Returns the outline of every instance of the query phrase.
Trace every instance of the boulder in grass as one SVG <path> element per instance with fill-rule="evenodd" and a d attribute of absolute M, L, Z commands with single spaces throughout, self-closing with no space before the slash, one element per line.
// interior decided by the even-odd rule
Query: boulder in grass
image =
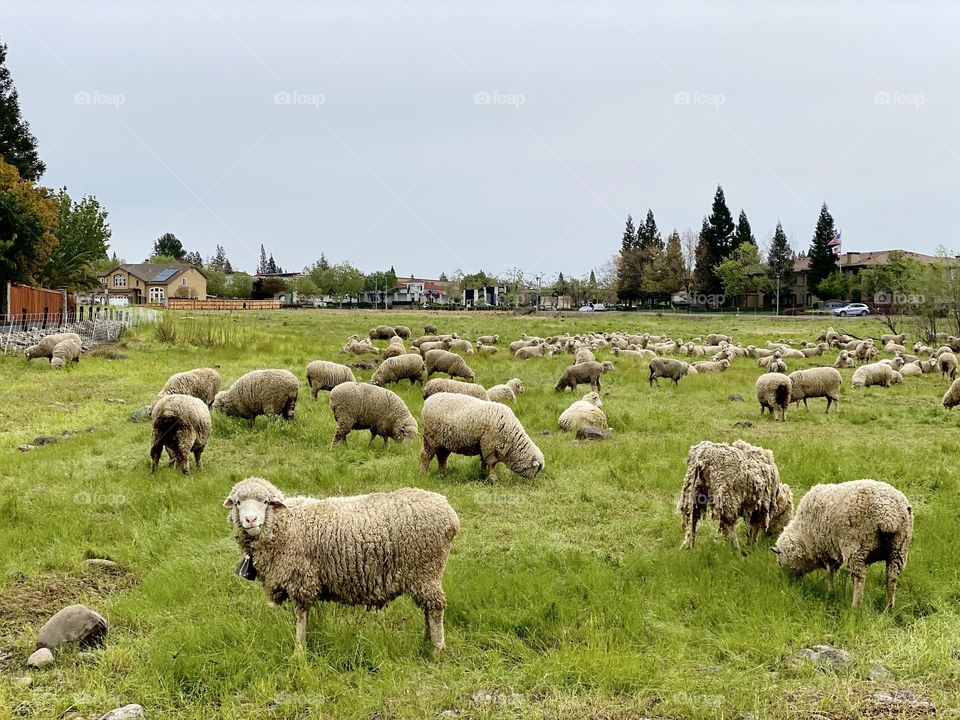
<path fill-rule="evenodd" d="M 108 630 L 109 626 L 107 620 L 94 611 L 82 605 L 78 604 L 64 608 L 56 613 L 39 631 L 37 643 L 37 648 L 46 648 L 53 650 L 63 644 L 70 644 L 87 645 L 101 642 Z"/>

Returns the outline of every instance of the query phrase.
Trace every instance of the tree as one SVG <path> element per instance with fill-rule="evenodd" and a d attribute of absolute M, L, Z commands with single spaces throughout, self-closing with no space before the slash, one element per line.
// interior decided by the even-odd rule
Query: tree
<path fill-rule="evenodd" d="M 186 253 L 180 240 L 172 233 L 165 233 L 156 240 L 153 247 L 153 256 L 163 256 L 175 258 L 175 261 L 180 262 L 185 258 Z"/>
<path fill-rule="evenodd" d="M 703 293 L 719 294 L 722 289 L 722 281 L 716 272 L 716 268 L 732 251 L 735 226 L 725 200 L 723 189 L 718 185 L 714 198 L 711 213 L 703 221 L 697 253 L 697 271 L 696 282 L 698 290 Z"/>
<path fill-rule="evenodd" d="M 239 299 L 247 299 L 252 297 L 253 289 L 253 278 L 250 274 L 238 271 L 233 273 L 226 285 L 225 292 L 227 297 Z"/>
<path fill-rule="evenodd" d="M 209 259 L 206 268 L 216 270 L 225 274 L 230 274 L 233 272 L 231 264 L 227 256 L 224 247 L 218 244 L 216 248 L 214 256 Z"/>
<path fill-rule="evenodd" d="M 770 288 L 769 268 L 763 261 L 759 249 L 755 243 L 745 242 L 731 253 L 728 258 L 718 265 L 716 272 L 721 279 L 724 293 L 727 297 L 732 299 L 742 295 L 766 291 Z"/>
<path fill-rule="evenodd" d="M 184 262 L 191 264 L 199 268 L 204 268 L 203 260 L 199 252 L 194 251 L 186 253 L 184 258 Z"/>
<path fill-rule="evenodd" d="M 0 157 L 15 168 L 23 180 L 33 183 L 37 182 L 45 171 L 45 164 L 40 160 L 37 145 L 37 141 L 31 132 L 29 125 L 21 116 L 18 94 L 9 71 L 6 66 L 7 45 L 0 42 Z"/>
<path fill-rule="evenodd" d="M 556 300 L 555 305 L 559 307 L 560 298 L 567 295 L 570 289 L 568 282 L 566 281 L 562 272 L 560 272 L 555 283 L 554 284 L 551 291 Z"/>
<path fill-rule="evenodd" d="M 648 209 L 644 223 L 637 228 L 636 235 L 637 239 L 634 247 L 646 248 L 653 247 L 663 248 L 663 242 L 656 223 L 652 209 Z"/>
<path fill-rule="evenodd" d="M 463 275 L 460 281 L 463 289 L 477 289 L 489 286 L 497 285 L 496 279 L 488 275 L 483 270 L 469 275 Z"/>
<path fill-rule="evenodd" d="M 685 288 L 685 267 L 680 235 L 675 228 L 668 237 L 664 251 L 658 256 L 654 274 L 657 279 L 657 294 L 668 299 L 675 293 Z"/>
<path fill-rule="evenodd" d="M 826 288 L 820 288 L 819 284 L 838 269 L 837 258 L 829 244 L 836 236 L 834 220 L 828 209 L 827 205 L 824 203 L 821 209 L 808 255 L 810 261 L 809 268 L 809 287 L 814 288 L 817 295 L 823 297 L 830 296 Z"/>
<path fill-rule="evenodd" d="M 290 283 L 290 288 L 300 296 L 304 297 L 314 296 L 319 294 L 319 289 L 310 276 L 311 275 L 301 275 L 292 279 Z"/>
<path fill-rule="evenodd" d="M 642 273 L 643 265 L 639 250 L 639 244 L 638 235 L 633 222 L 632 216 L 628 214 L 622 238 L 621 249 L 617 264 L 617 296 L 621 301 L 631 305 L 642 297 Z"/>
<path fill-rule="evenodd" d="M 632 217 L 629 213 L 626 220 L 625 229 L 622 238 L 622 244 L 621 251 L 628 251 L 637 246 L 637 234 Z"/>
<path fill-rule="evenodd" d="M 261 244 L 260 251 L 260 260 L 258 265 L 256 269 L 256 275 L 265 274 L 269 272 L 268 263 L 266 252 L 263 244 Z"/>
<path fill-rule="evenodd" d="M 782 224 L 778 221 L 771 242 L 767 262 L 775 288 L 779 287 L 778 307 L 782 303 L 785 289 L 791 285 L 795 255 L 782 228 Z"/>
<path fill-rule="evenodd" d="M 849 296 L 851 289 L 850 283 L 846 275 L 841 270 L 837 269 L 817 284 L 817 294 L 826 297 L 841 299 L 845 299 Z"/>
<path fill-rule="evenodd" d="M 744 243 L 751 243 L 756 245 L 756 239 L 752 233 L 751 227 L 746 215 L 745 211 L 741 210 L 738 219 L 736 227 L 732 239 L 731 249 L 734 250 Z"/>
<path fill-rule="evenodd" d="M 270 299 L 287 292 L 288 288 L 287 284 L 282 278 L 270 277 L 258 278 L 253 281 L 253 286 L 251 296 L 254 299 Z"/>
<path fill-rule="evenodd" d="M 111 231 L 107 218 L 107 214 L 95 197 L 83 197 L 78 203 L 71 199 L 66 188 L 62 188 L 55 197 L 58 207 L 58 218 L 56 234 L 58 242 L 40 275 L 40 282 L 46 287 L 56 288 L 63 287 L 73 291 L 90 289 L 99 285 L 94 264 L 107 259 L 107 249 Z"/>
<path fill-rule="evenodd" d="M 6 282 L 17 282 L 31 284 L 37 282 L 44 268 L 56 249 L 58 242 L 55 234 L 59 212 L 58 203 L 43 189 L 34 187 L 32 182 L 22 179 L 14 166 L 0 159 L 0 287 L 5 287 Z"/>
<path fill-rule="evenodd" d="M 341 299 L 345 297 L 351 299 L 359 295 L 363 288 L 365 281 L 365 277 L 362 272 L 348 263 L 344 262 L 333 266 L 334 282 L 333 292 Z"/>
<path fill-rule="evenodd" d="M 449 280 L 447 275 L 445 272 L 441 272 L 439 279 L 440 282 L 448 282 Z"/>
<path fill-rule="evenodd" d="M 875 311 L 892 332 L 896 333 L 905 315 L 914 315 L 920 312 L 920 306 L 925 303 L 925 294 L 930 290 L 924 283 L 929 276 L 920 262 L 908 257 L 901 252 L 891 252 L 885 265 L 878 266 L 861 270 L 856 279 L 856 283 L 851 282 L 850 290 L 859 289 L 862 301 L 872 303 Z M 930 284 L 934 288 L 940 288 L 940 283 L 935 281 Z"/>
<path fill-rule="evenodd" d="M 699 245 L 699 235 L 691 229 L 687 228 L 681 235 L 681 248 L 682 252 L 684 269 L 683 284 L 684 289 L 689 296 L 695 287 L 697 252 Z"/>

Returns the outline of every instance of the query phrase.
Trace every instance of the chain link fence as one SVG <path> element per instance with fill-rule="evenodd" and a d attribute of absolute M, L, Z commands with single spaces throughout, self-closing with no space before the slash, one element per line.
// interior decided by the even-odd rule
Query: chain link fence
<path fill-rule="evenodd" d="M 21 354 L 24 349 L 39 342 L 42 337 L 51 333 L 70 332 L 80 335 L 84 351 L 95 345 L 116 342 L 127 328 L 147 323 L 157 323 L 162 317 L 162 311 L 149 308 L 98 306 L 79 306 L 64 317 L 59 313 L 26 314 L 0 316 L 0 355 Z"/>

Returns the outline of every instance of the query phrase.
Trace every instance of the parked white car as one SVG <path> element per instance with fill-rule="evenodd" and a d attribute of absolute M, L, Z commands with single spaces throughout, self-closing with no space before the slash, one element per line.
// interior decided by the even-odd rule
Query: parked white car
<path fill-rule="evenodd" d="M 594 307 L 590 305 L 585 305 L 579 308 L 579 312 L 586 313 L 594 312 Z"/>
<path fill-rule="evenodd" d="M 851 303 L 842 307 L 833 309 L 832 311 L 835 316 L 843 317 L 850 316 L 865 316 L 870 314 L 870 310 L 868 306 L 862 303 Z"/>
<path fill-rule="evenodd" d="M 602 311 L 606 311 L 606 306 L 602 303 L 595 303 L 592 307 L 594 311 L 600 312 Z"/>

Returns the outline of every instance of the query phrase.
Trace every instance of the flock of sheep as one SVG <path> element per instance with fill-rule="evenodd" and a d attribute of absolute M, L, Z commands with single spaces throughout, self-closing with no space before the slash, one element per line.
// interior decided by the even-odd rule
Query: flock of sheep
<path fill-rule="evenodd" d="M 424 613 L 426 637 L 437 653 L 443 649 L 444 569 L 460 520 L 444 496 L 414 488 L 350 497 L 288 497 L 262 477 L 237 482 L 224 502 L 243 560 L 239 575 L 260 582 L 273 602 L 291 601 L 296 615 L 296 648 L 302 649 L 311 605 L 324 600 L 379 608 L 400 595 L 409 595 Z M 370 430 L 371 438 L 407 442 L 422 437 L 421 472 L 426 472 L 435 457 L 442 476 L 450 454 L 479 456 L 492 484 L 499 464 L 532 481 L 545 467 L 545 457 L 511 409 L 526 388 L 518 377 L 486 389 L 476 382 L 467 358 L 475 353 L 497 354 L 500 336 L 481 336 L 474 343 L 427 325 L 424 335 L 409 342 L 410 328 L 377 326 L 363 339 L 351 335 L 342 351 L 371 358 L 359 365 L 375 370 L 370 382 L 358 382 L 350 366 L 324 359 L 309 363 L 305 373 L 313 400 L 326 391 L 336 426 L 332 444 L 343 443 L 353 430 Z M 897 579 L 905 565 L 913 527 L 912 509 L 905 495 L 886 483 L 866 479 L 813 487 L 795 506 L 792 491 L 781 479 L 772 452 L 739 440 L 731 445 L 705 441 L 691 447 L 677 508 L 687 549 L 694 545 L 698 523 L 709 513 L 719 522 L 721 532 L 739 550 L 735 526 L 743 518 L 750 543 L 762 533 L 778 536 L 773 549 L 781 566 L 799 574 L 826 568 L 832 589 L 833 572 L 845 565 L 854 581 L 854 606 L 861 603 L 867 563 L 886 561 L 888 608 L 893 606 Z M 615 358 L 649 358 L 649 383 L 724 371 L 741 358 L 754 358 L 762 371 L 755 388 L 760 408 L 784 418 L 788 404 L 821 397 L 839 409 L 840 370 L 854 366 L 853 387 L 894 384 L 909 375 L 939 371 L 954 380 L 942 403 L 948 408 L 960 403 L 960 380 L 956 380 L 958 338 L 945 338 L 946 345 L 936 349 L 917 343 L 908 354 L 902 335 L 882 336 L 880 343 L 843 336 L 831 328 L 799 349 L 782 342 L 744 348 L 725 335 L 713 334 L 691 341 L 619 332 L 538 338 L 524 335 L 508 347 L 521 360 L 568 353 L 572 360 L 553 387 L 558 391 L 590 384 L 591 391 L 571 404 L 557 419 L 562 430 L 609 426 L 601 402 L 601 376 L 616 369 L 612 361 L 595 359 L 600 350 Z M 172 463 L 187 475 L 192 453 L 197 469 L 211 433 L 211 410 L 253 422 L 260 415 L 293 420 L 300 388 L 298 377 L 283 369 L 249 371 L 222 392 L 219 372 L 208 367 L 172 375 L 149 408 L 153 426 L 150 454 L 154 472 L 165 448 Z M 424 400 L 419 424 L 402 398 L 386 386 L 406 380 L 421 385 Z M 831 347 L 839 351 L 834 365 L 787 372 L 787 361 L 824 355 Z M 68 337 L 28 349 L 27 357 L 52 356 Z M 877 361 L 881 349 L 894 357 Z M 686 355 L 691 362 L 667 355 Z"/>

